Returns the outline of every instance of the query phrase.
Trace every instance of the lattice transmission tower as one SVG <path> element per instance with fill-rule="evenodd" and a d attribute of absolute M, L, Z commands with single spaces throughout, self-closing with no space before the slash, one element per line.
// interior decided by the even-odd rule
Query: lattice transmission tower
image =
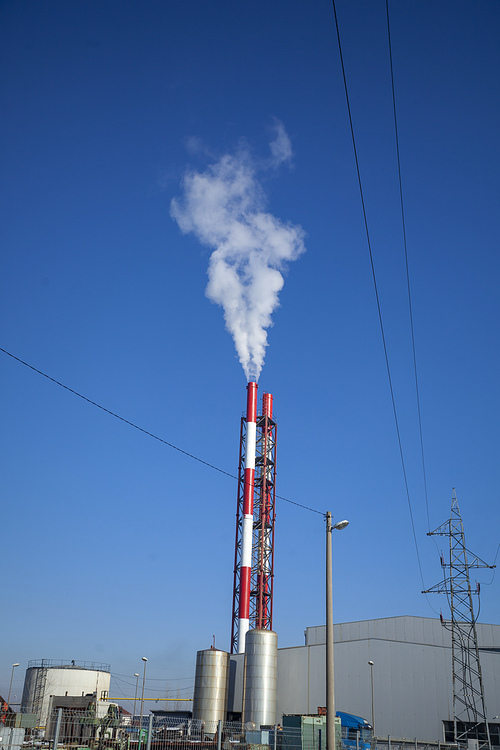
<path fill-rule="evenodd" d="M 428 533 L 429 536 L 437 535 L 449 537 L 449 563 L 441 554 L 441 563 L 444 574 L 444 580 L 422 593 L 443 593 L 447 595 L 452 619 L 446 620 L 441 614 L 441 624 L 451 632 L 452 648 L 453 720 L 454 741 L 460 744 L 467 744 L 468 739 L 479 739 L 478 747 L 492 749 L 486 713 L 483 684 L 481 672 L 476 626 L 477 617 L 474 613 L 473 595 L 479 596 L 480 587 L 471 588 L 469 570 L 476 568 L 494 568 L 466 549 L 464 530 L 455 491 L 453 488 L 450 519 L 433 531 Z"/>

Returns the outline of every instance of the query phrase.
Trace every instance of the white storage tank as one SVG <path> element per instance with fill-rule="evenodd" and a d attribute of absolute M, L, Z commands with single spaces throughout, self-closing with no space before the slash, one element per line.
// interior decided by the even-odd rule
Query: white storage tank
<path fill-rule="evenodd" d="M 193 704 L 193 719 L 204 721 L 206 733 L 215 733 L 219 719 L 224 722 L 226 718 L 229 684 L 230 654 L 224 651 L 212 648 L 197 652 Z"/>
<path fill-rule="evenodd" d="M 78 696 L 95 694 L 98 701 L 104 693 L 109 694 L 110 678 L 110 665 L 101 663 L 80 661 L 63 661 L 42 659 L 30 661 L 26 672 L 21 707 L 22 712 L 38 714 L 40 727 L 46 726 L 50 700 L 52 696 Z"/>
<path fill-rule="evenodd" d="M 274 631 L 259 629 L 253 629 L 246 632 L 243 710 L 243 723 L 252 722 L 258 730 L 262 726 L 271 726 L 275 725 L 276 715 L 277 678 L 277 655 L 278 637 Z"/>

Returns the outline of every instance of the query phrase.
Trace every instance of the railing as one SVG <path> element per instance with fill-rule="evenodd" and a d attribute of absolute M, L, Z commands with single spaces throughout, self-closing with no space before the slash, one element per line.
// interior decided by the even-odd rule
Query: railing
<path fill-rule="evenodd" d="M 416 739 L 396 738 L 389 736 L 387 737 L 374 737 L 373 742 L 373 746 L 374 750 L 457 750 L 457 745 L 453 743 L 448 743 L 436 741 L 425 741 Z"/>
<path fill-rule="evenodd" d="M 73 660 L 61 660 L 39 659 L 37 660 L 32 660 L 28 662 L 28 668 L 57 668 L 80 669 L 85 669 L 106 672 L 110 672 L 110 664 L 104 663 Z"/>

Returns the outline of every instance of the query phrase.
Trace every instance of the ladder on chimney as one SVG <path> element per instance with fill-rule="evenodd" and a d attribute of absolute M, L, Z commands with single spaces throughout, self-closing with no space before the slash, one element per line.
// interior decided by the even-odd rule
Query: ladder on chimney
<path fill-rule="evenodd" d="M 37 670 L 33 694 L 32 705 L 32 713 L 36 714 L 38 718 L 38 723 L 40 723 L 43 703 L 43 700 L 47 675 L 47 669 L 44 665 L 43 659 L 41 665 Z"/>

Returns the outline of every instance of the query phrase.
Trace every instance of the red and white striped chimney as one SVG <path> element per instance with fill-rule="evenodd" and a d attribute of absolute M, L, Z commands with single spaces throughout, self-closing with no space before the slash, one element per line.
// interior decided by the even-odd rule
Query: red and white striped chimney
<path fill-rule="evenodd" d="M 249 382 L 247 388 L 246 439 L 244 478 L 243 509 L 241 543 L 240 597 L 239 601 L 238 654 L 245 651 L 245 639 L 246 633 L 249 629 L 251 578 L 252 560 L 253 514 L 256 442 L 257 392 L 258 386 L 256 382 Z"/>

